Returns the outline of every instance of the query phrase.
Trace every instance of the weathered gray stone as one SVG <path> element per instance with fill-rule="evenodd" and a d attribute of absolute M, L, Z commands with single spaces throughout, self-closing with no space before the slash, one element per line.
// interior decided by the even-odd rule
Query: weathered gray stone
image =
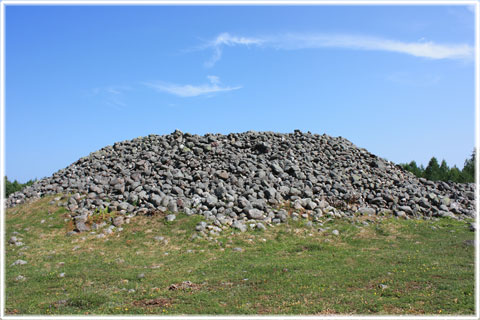
<path fill-rule="evenodd" d="M 207 225 L 207 223 L 203 221 L 202 221 L 196 225 L 196 231 L 204 231 L 206 229 Z"/>
<path fill-rule="evenodd" d="M 407 216 L 406 212 L 399 210 L 401 211 L 395 211 L 395 215 L 400 218 L 406 218 Z"/>
<path fill-rule="evenodd" d="M 19 241 L 17 237 L 13 236 L 9 239 L 8 243 L 10 244 L 14 244 L 18 241 Z"/>
<path fill-rule="evenodd" d="M 78 219 L 75 221 L 76 229 L 80 232 L 90 231 L 90 227 L 89 226 L 85 224 L 85 220 Z"/>
<path fill-rule="evenodd" d="M 22 275 L 18 275 L 15 279 L 15 281 L 19 282 L 27 280 L 26 279 L 26 277 Z"/>
<path fill-rule="evenodd" d="M 233 228 L 236 229 L 241 230 L 239 231 L 243 232 L 247 231 L 247 226 L 243 223 L 240 221 L 235 221 L 232 225 Z"/>
<path fill-rule="evenodd" d="M 175 220 L 176 219 L 176 215 L 172 214 L 170 214 L 166 216 L 166 221 L 171 222 Z"/>
<path fill-rule="evenodd" d="M 264 224 L 260 223 L 257 223 L 256 226 L 257 229 L 265 231 L 263 230 L 266 230 L 266 226 L 265 228 Z"/>
<path fill-rule="evenodd" d="M 264 212 L 260 210 L 256 209 L 251 209 L 249 210 L 248 211 L 248 215 L 250 219 L 263 219 L 264 215 Z"/>
<path fill-rule="evenodd" d="M 227 180 L 229 177 L 229 173 L 227 171 L 223 170 L 219 170 L 218 172 L 217 170 L 217 175 L 220 179 Z"/>
<path fill-rule="evenodd" d="M 376 212 L 377 211 L 373 208 L 366 207 L 362 207 L 358 209 L 356 213 L 362 215 L 374 215 Z"/>
<path fill-rule="evenodd" d="M 167 206 L 168 210 L 169 211 L 175 213 L 179 212 L 178 211 L 178 209 L 177 202 L 175 200 L 171 200 L 168 204 Z"/>
<path fill-rule="evenodd" d="M 124 224 L 124 216 L 116 216 L 113 220 L 113 225 L 117 227 L 118 227 Z"/>
<path fill-rule="evenodd" d="M 12 262 L 11 266 L 23 265 L 27 264 L 27 261 L 19 259 L 17 260 L 13 263 Z"/>

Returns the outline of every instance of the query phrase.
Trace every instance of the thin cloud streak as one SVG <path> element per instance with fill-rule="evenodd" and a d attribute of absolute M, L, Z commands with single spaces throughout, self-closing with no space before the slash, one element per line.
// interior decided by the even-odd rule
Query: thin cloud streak
<path fill-rule="evenodd" d="M 129 86 L 108 86 L 106 87 L 96 88 L 92 89 L 92 95 L 101 97 L 104 103 L 119 110 L 119 107 L 126 107 L 127 105 L 124 100 L 125 96 L 124 93 L 133 89 Z"/>
<path fill-rule="evenodd" d="M 264 40 L 253 38 L 242 37 L 232 36 L 228 33 L 221 33 L 213 40 L 206 44 L 203 48 L 213 48 L 214 52 L 210 60 L 205 63 L 205 67 L 213 67 L 216 62 L 221 59 L 222 53 L 222 47 L 225 46 L 230 46 L 230 47 L 242 45 L 245 46 L 250 46 L 254 45 L 258 46 L 262 44 Z"/>
<path fill-rule="evenodd" d="M 228 86 L 224 87 L 220 86 L 220 79 L 216 76 L 206 76 L 210 82 L 209 84 L 196 85 L 192 85 L 188 84 L 184 85 L 175 84 L 164 82 L 155 82 L 143 83 L 147 86 L 161 92 L 165 92 L 171 94 L 181 97 L 192 97 L 211 94 L 236 90 L 242 88 L 241 86 L 231 87 Z"/>
<path fill-rule="evenodd" d="M 340 48 L 357 50 L 380 51 L 395 52 L 428 59 L 452 59 L 469 60 L 473 58 L 474 50 L 472 46 L 465 44 L 438 44 L 431 41 L 406 42 L 369 36 L 365 36 L 338 34 L 310 34 L 290 33 L 278 36 L 258 37 L 241 37 L 233 36 L 227 33 L 222 33 L 202 48 L 212 48 L 214 52 L 210 60 L 205 63 L 206 67 L 211 67 L 222 57 L 222 46 L 257 46 L 269 47 L 280 50 L 320 49 L 321 48 Z"/>

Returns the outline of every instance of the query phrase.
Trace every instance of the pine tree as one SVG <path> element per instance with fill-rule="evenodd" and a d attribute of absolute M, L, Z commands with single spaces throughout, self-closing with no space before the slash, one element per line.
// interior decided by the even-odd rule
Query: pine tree
<path fill-rule="evenodd" d="M 402 167 L 406 170 L 413 173 L 414 175 L 418 177 L 422 177 L 423 175 L 423 170 L 417 166 L 416 162 L 414 161 L 409 162 L 411 163 L 405 164 L 401 164 Z"/>
<path fill-rule="evenodd" d="M 464 178 L 465 182 L 474 182 L 475 180 L 475 158 L 476 154 L 475 153 L 475 149 L 474 149 L 470 158 L 465 161 L 464 167 L 462 170 L 462 174 Z"/>
<path fill-rule="evenodd" d="M 439 170 L 439 175 L 438 179 L 442 181 L 447 181 L 449 175 L 450 169 L 447 164 L 445 160 L 442 160 Z"/>
<path fill-rule="evenodd" d="M 423 177 L 433 181 L 441 180 L 442 181 L 451 181 L 460 183 L 473 182 L 475 181 L 475 161 L 476 153 L 474 149 L 470 158 L 465 161 L 464 168 L 461 170 L 454 165 L 451 169 L 444 159 L 439 166 L 436 157 L 432 157 L 425 169 L 423 165 L 417 166 L 416 161 L 411 161 L 409 164 L 400 164 L 404 169 L 410 171 L 418 177 Z"/>
<path fill-rule="evenodd" d="M 425 174 L 425 178 L 429 180 L 435 181 L 439 180 L 440 172 L 440 168 L 438 162 L 438 160 L 434 157 L 432 157 L 427 166 L 424 173 Z"/>
<path fill-rule="evenodd" d="M 450 169 L 447 180 L 455 182 L 464 182 L 463 179 L 462 173 L 455 165 Z"/>

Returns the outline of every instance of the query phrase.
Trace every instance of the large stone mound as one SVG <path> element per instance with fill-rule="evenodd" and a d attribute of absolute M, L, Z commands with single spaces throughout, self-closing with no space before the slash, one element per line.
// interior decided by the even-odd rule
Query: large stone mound
<path fill-rule="evenodd" d="M 301 132 L 297 130 L 292 134 L 265 132 L 249 132 L 225 135 L 218 134 L 192 135 L 178 131 L 166 136 L 153 135 L 122 142 L 101 149 L 25 189 L 10 196 L 6 202 L 7 208 L 49 194 L 75 194 L 64 203 L 77 223 L 77 230 L 89 229 L 84 223 L 94 213 L 114 210 L 118 224 L 126 216 L 182 211 L 188 214 L 200 214 L 218 226 L 229 225 L 243 230 L 245 220 L 255 220 L 267 223 L 279 223 L 285 221 L 288 212 L 279 208 L 287 203 L 314 221 L 325 215 L 333 217 L 351 216 L 355 214 L 394 214 L 405 218 L 447 216 L 458 219 L 475 216 L 474 184 L 461 184 L 450 182 L 434 182 L 417 178 L 397 165 L 378 157 L 342 138 Z"/>

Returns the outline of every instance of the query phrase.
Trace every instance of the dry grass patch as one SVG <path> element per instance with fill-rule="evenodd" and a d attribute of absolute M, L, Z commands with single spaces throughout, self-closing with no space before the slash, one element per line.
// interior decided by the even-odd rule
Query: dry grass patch
<path fill-rule="evenodd" d="M 173 299 L 163 298 L 156 298 L 152 299 L 146 299 L 135 301 L 131 304 L 138 307 L 144 307 L 148 308 L 157 307 L 162 308 L 167 307 L 165 308 L 171 307 L 173 303 Z"/>

